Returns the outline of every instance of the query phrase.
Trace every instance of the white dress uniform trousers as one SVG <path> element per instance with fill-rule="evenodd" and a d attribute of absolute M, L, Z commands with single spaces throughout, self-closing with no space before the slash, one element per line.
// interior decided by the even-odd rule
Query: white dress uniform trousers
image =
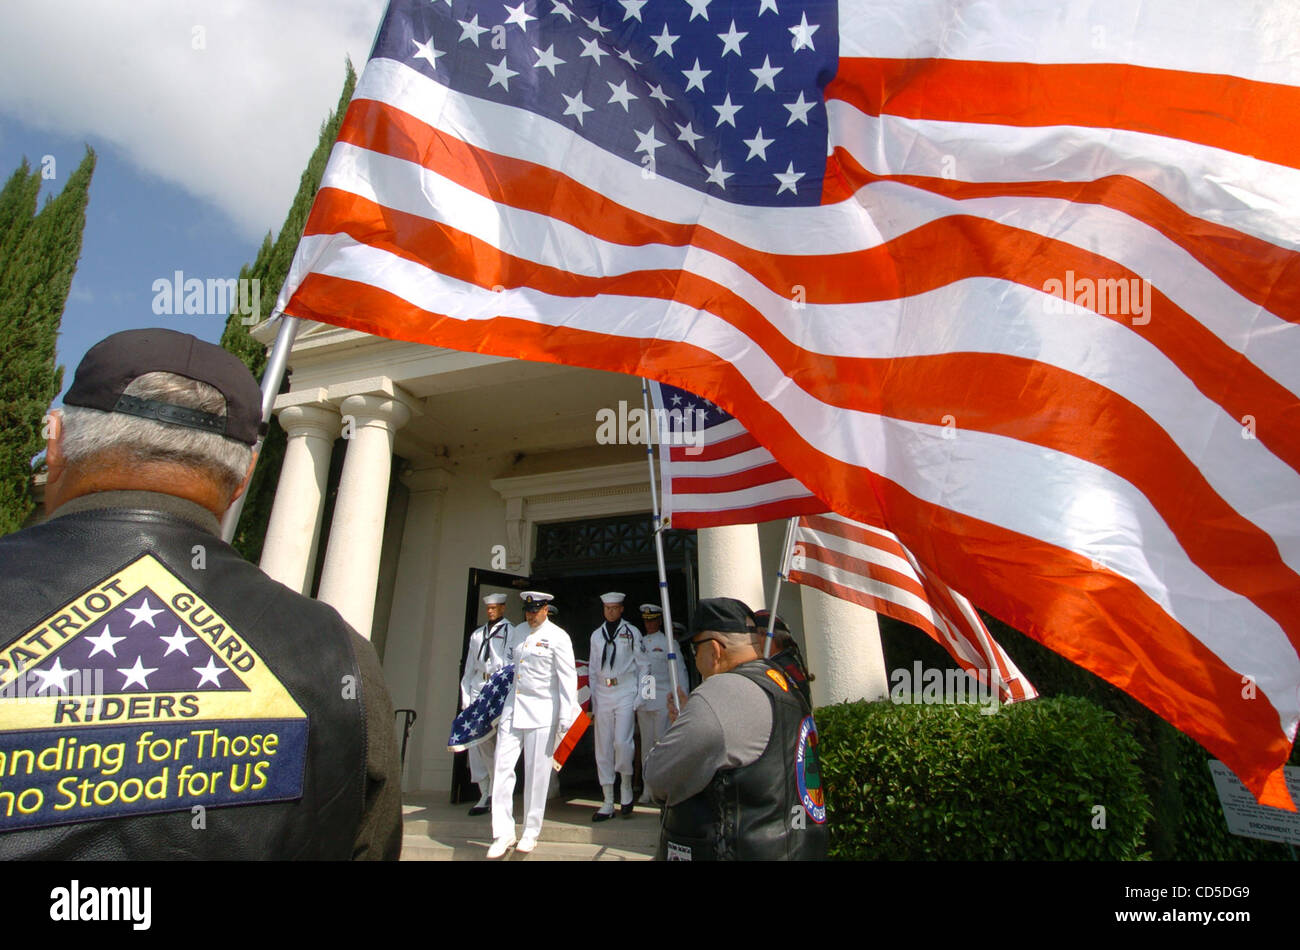
<path fill-rule="evenodd" d="M 646 657 L 642 649 L 640 632 L 625 620 L 619 620 L 611 650 L 608 646 L 604 623 L 592 633 L 589 659 L 589 682 L 592 699 L 595 751 L 599 782 L 602 786 L 613 785 L 616 771 L 630 777 L 633 771 L 635 710 L 640 688 L 639 681 L 646 669 Z M 631 795 L 630 784 L 623 796 Z"/>
<path fill-rule="evenodd" d="M 506 654 L 512 626 L 505 618 L 493 623 L 489 622 L 471 633 L 461 686 L 462 709 L 467 708 L 478 696 L 489 677 L 506 665 Z M 492 775 L 495 752 L 495 734 L 466 751 L 472 781 L 482 787 Z M 485 637 L 488 642 L 488 649 L 485 654 L 483 647 Z"/>
<path fill-rule="evenodd" d="M 525 757 L 524 826 L 523 837 L 537 837 L 541 829 L 550 779 L 554 770 L 551 756 L 559 735 L 573 723 L 579 711 L 575 662 L 570 638 L 564 630 L 547 620 L 534 631 L 525 622 L 514 628 L 506 661 L 515 663 L 515 677 L 498 726 L 492 797 L 492 827 L 494 839 L 515 838 L 513 803 L 516 765 L 521 749 Z"/>
<path fill-rule="evenodd" d="M 668 663 L 669 640 L 662 631 L 642 636 L 643 651 L 647 659 L 647 670 L 654 680 L 654 699 L 638 698 L 636 717 L 641 736 L 643 770 L 650 750 L 668 729 L 668 698 L 672 689 Z M 678 685 L 685 692 L 689 692 L 689 683 L 680 644 L 675 646 Z"/>

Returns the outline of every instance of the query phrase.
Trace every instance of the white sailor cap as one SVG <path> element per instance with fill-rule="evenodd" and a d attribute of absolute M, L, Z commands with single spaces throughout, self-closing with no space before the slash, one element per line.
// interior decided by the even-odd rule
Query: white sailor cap
<path fill-rule="evenodd" d="M 625 594 L 620 592 L 609 592 L 599 596 L 603 604 L 608 605 L 622 605 L 625 598 Z"/>
<path fill-rule="evenodd" d="M 507 600 L 507 595 L 503 593 L 492 593 L 483 597 L 484 604 L 490 606 L 500 606 L 505 604 Z"/>
<path fill-rule="evenodd" d="M 533 591 L 525 591 L 520 595 L 525 607 L 530 610 L 536 610 L 547 604 L 554 599 L 554 595 L 548 593 Z"/>
<path fill-rule="evenodd" d="M 652 603 L 644 603 L 640 605 L 640 611 L 643 616 L 652 617 L 662 616 L 663 612 L 661 605 Z"/>

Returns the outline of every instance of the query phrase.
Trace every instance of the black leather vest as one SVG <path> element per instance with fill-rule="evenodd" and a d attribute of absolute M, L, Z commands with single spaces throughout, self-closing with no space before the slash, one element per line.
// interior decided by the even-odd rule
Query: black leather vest
<path fill-rule="evenodd" d="M 0 700 L 0 859 L 349 859 L 361 820 L 366 774 L 364 697 L 350 630 L 334 610 L 272 581 L 218 538 L 177 515 L 144 509 L 101 509 L 68 514 L 0 540 L 0 680 L 9 694 Z M 82 682 L 66 673 L 81 664 Z"/>
<path fill-rule="evenodd" d="M 811 685 L 806 665 L 797 646 L 793 644 L 784 650 L 770 657 L 771 662 L 787 674 L 787 678 L 799 691 L 811 708 Z"/>
<path fill-rule="evenodd" d="M 777 667 L 766 660 L 755 660 L 730 670 L 758 684 L 770 701 L 774 726 L 766 749 L 755 762 L 739 768 L 719 771 L 705 789 L 688 800 L 664 809 L 657 860 L 823 860 L 827 853 L 826 815 L 817 764 L 815 724 L 808 703 Z"/>

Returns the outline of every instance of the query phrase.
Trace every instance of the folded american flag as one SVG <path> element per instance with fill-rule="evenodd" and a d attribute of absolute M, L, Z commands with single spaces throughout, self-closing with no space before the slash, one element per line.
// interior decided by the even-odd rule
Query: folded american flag
<path fill-rule="evenodd" d="M 505 702 L 513 682 L 514 674 L 514 665 L 507 665 L 490 677 L 476 699 L 454 718 L 447 748 L 452 752 L 460 752 L 481 743 L 492 735 L 502 715 Z"/>

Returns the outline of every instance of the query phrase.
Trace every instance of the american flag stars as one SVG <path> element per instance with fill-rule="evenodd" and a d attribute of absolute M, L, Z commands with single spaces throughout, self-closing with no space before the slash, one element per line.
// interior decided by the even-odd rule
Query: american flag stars
<path fill-rule="evenodd" d="M 691 70 L 683 70 L 683 75 L 688 81 L 685 91 L 689 91 L 694 88 L 704 91 L 703 81 L 707 76 L 711 74 L 711 70 L 705 70 L 701 69 L 699 58 L 697 58 Z"/>
<path fill-rule="evenodd" d="M 436 61 L 439 56 L 446 55 L 443 51 L 438 50 L 432 46 L 432 38 L 424 43 L 417 41 L 413 41 L 417 51 L 413 54 L 415 58 L 423 59 L 431 65 L 436 67 Z"/>
<path fill-rule="evenodd" d="M 217 639 L 233 644 L 235 636 L 205 607 L 199 608 L 207 620 L 183 619 L 153 590 L 146 588 L 126 598 L 121 605 L 96 620 L 78 636 L 70 638 L 46 660 L 33 667 L 31 673 L 40 680 L 35 694 L 85 692 L 94 682 L 90 673 L 102 674 L 103 687 L 111 692 L 177 692 L 208 688 L 244 691 L 248 689 L 231 667 L 229 652 L 223 656 L 216 649 Z M 77 672 L 76 688 L 71 690 L 68 680 Z"/>
<path fill-rule="evenodd" d="M 560 59 L 554 55 L 554 44 L 552 44 L 544 51 L 534 46 L 534 51 L 538 57 L 537 61 L 533 64 L 535 68 L 545 68 L 550 72 L 552 76 L 555 76 L 555 67 L 564 64 L 565 60 Z"/>
<path fill-rule="evenodd" d="M 374 54 L 401 62 L 464 94 L 496 101 L 550 118 L 606 150 L 665 177 L 734 202 L 771 205 L 819 203 L 826 160 L 826 121 L 821 92 L 835 70 L 836 5 L 825 0 L 729 2 L 718 0 L 527 0 L 515 4 L 491 0 L 395 0 L 395 5 L 409 5 L 410 16 L 388 21 L 401 25 L 380 31 Z"/>

